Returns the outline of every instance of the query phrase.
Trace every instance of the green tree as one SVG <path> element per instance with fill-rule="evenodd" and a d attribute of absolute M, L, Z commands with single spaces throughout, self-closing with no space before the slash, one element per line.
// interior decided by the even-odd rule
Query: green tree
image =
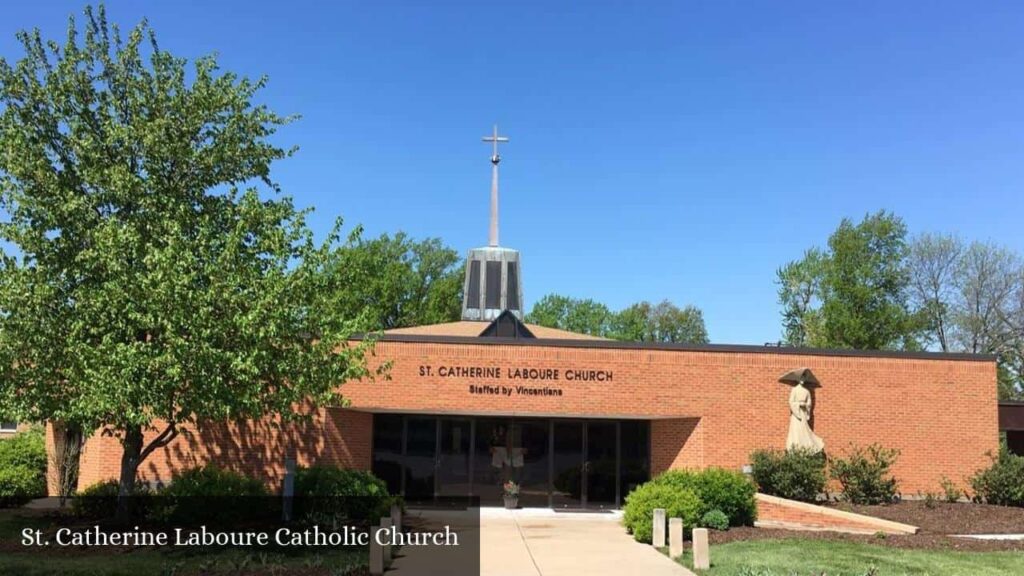
<path fill-rule="evenodd" d="M 708 343 L 708 336 L 701 311 L 693 306 L 679 307 L 666 300 L 656 305 L 643 301 L 632 305 L 616 313 L 609 310 L 608 306 L 589 299 L 577 299 L 551 293 L 538 301 L 526 317 L 526 322 L 575 332 L 626 341 L 649 342 Z"/>
<path fill-rule="evenodd" d="M 338 236 L 336 229 L 324 244 L 315 244 L 303 216 L 270 178 L 270 164 L 291 154 L 269 142 L 276 129 L 289 120 L 252 101 L 265 83 L 220 72 L 213 57 L 200 58 L 193 66 L 159 48 L 147 22 L 140 23 L 124 39 L 100 9 L 87 8 L 83 40 L 72 18 L 64 44 L 43 41 L 38 31 L 18 33 L 26 55 L 14 65 L 0 59 L 0 202 L 8 218 L 0 227 L 0 237 L 7 246 L 0 263 L 0 403 L 27 420 L 57 419 L 111 432 L 121 441 L 120 495 L 131 494 L 139 465 L 149 454 L 172 441 L 186 423 L 272 416 L 292 417 L 296 403 L 341 404 L 339 386 L 346 380 L 368 375 L 364 358 L 369 343 L 345 346 L 350 322 L 317 305 L 314 296 L 326 288 L 325 265 Z M 126 497 L 118 512 L 127 513 Z"/>
<path fill-rule="evenodd" d="M 612 314 L 608 307 L 591 299 L 578 299 L 555 294 L 548 294 L 535 303 L 530 312 L 525 317 L 526 322 L 573 332 L 603 337 L 607 335 L 609 331 Z"/>
<path fill-rule="evenodd" d="M 803 258 L 789 263 L 777 271 L 777 283 L 779 287 L 779 302 L 783 309 L 784 342 L 792 346 L 818 346 L 822 339 L 821 328 L 821 315 L 817 308 L 820 304 L 821 282 L 823 277 L 825 258 L 820 249 L 813 248 L 806 251 Z"/>
<path fill-rule="evenodd" d="M 611 337 L 621 340 L 631 341 L 703 344 L 709 341 L 708 335 L 701 310 L 691 305 L 681 308 L 665 300 L 656 305 L 643 301 L 632 305 L 617 313 L 612 321 Z"/>
<path fill-rule="evenodd" d="M 908 249 L 905 224 L 897 216 L 882 211 L 867 216 L 859 223 L 844 219 L 830 237 L 826 251 L 811 249 L 802 260 L 789 263 L 778 271 L 779 299 L 782 304 L 786 339 L 789 344 L 858 349 L 918 349 L 926 318 L 910 308 L 910 275 L 907 264 Z"/>
<path fill-rule="evenodd" d="M 380 330 L 455 321 L 460 318 L 464 271 L 458 254 L 435 237 L 416 242 L 401 231 L 393 236 L 385 234 L 373 239 L 364 239 L 358 229 L 346 244 L 333 252 L 328 270 L 330 286 L 325 305 L 332 306 L 346 318 L 360 317 L 363 330 Z"/>
<path fill-rule="evenodd" d="M 824 337 L 829 346 L 860 349 L 910 349 L 918 347 L 916 339 L 921 329 L 919 318 L 908 310 L 909 275 L 905 261 L 908 252 L 905 225 L 900 217 L 881 211 L 868 216 L 857 225 L 845 218 L 828 240 L 829 256 L 822 281 L 822 312 Z"/>
<path fill-rule="evenodd" d="M 653 340 L 651 327 L 652 305 L 646 301 L 642 301 L 631 305 L 619 311 L 612 320 L 611 337 L 617 340 L 639 342 Z"/>

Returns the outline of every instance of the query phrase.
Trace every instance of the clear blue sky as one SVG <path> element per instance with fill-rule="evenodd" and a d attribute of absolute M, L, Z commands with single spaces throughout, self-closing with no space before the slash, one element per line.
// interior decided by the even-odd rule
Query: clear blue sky
<path fill-rule="evenodd" d="M 438 236 L 460 251 L 487 243 L 489 150 L 480 140 L 495 121 L 512 140 L 503 152 L 502 244 L 522 250 L 528 304 L 550 291 L 598 299 L 616 309 L 645 298 L 701 306 L 713 341 L 757 344 L 778 339 L 780 324 L 773 281 L 776 268 L 824 239 L 840 220 L 884 208 L 903 216 L 913 232 L 946 231 L 1024 249 L 1024 4 L 1007 2 L 997 6 L 965 2 L 687 2 L 657 3 L 579 2 L 377 2 L 347 3 L 246 1 L 240 2 L 108 2 L 109 18 L 126 26 L 148 16 L 164 48 L 190 58 L 217 51 L 224 67 L 250 76 L 270 75 L 264 100 L 280 113 L 300 113 L 304 118 L 281 132 L 282 142 L 300 145 L 299 154 L 277 166 L 277 178 L 300 205 L 317 207 L 311 223 L 322 233 L 337 215 L 374 233 L 404 230 L 417 237 Z M 7 2 L 0 27 L 0 53 L 9 59 L 21 55 L 12 35 L 19 28 L 38 26 L 51 36 L 62 36 L 68 13 L 80 13 L 84 3 Z"/>

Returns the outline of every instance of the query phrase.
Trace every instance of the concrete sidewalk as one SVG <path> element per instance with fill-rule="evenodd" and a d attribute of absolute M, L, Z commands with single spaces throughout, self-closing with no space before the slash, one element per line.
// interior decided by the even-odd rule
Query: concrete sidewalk
<path fill-rule="evenodd" d="M 621 576 L 626 574 L 648 576 L 694 576 L 692 572 L 651 547 L 634 541 L 620 524 L 621 514 L 561 513 L 548 509 L 506 510 L 498 508 L 482 508 L 480 516 L 480 562 L 479 573 L 483 576 Z M 387 574 L 397 576 L 408 574 L 441 574 L 428 568 L 444 566 L 446 561 L 437 555 L 444 552 L 436 547 L 403 549 L 403 554 L 395 560 Z M 428 511 L 424 516 L 435 516 Z"/>
<path fill-rule="evenodd" d="M 481 515 L 481 574 L 489 576 L 590 576 L 634 574 L 648 576 L 676 576 L 693 575 L 690 571 L 649 546 L 637 543 L 626 533 L 620 522 L 621 514 L 559 513 L 549 510 L 508 511 L 501 509 L 485 509 Z"/>

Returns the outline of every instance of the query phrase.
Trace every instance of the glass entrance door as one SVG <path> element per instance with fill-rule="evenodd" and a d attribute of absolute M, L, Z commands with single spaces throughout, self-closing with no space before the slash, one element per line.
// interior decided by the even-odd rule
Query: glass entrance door
<path fill-rule="evenodd" d="M 584 506 L 583 484 L 584 470 L 584 425 L 577 421 L 552 421 L 552 477 L 551 506 L 555 508 L 575 508 Z"/>
<path fill-rule="evenodd" d="M 588 507 L 603 508 L 615 507 L 617 502 L 618 447 L 616 422 L 588 422 L 586 426 L 586 460 L 584 465 L 585 503 Z"/>
<path fill-rule="evenodd" d="M 409 417 L 406 421 L 406 439 L 404 457 L 405 470 L 404 483 L 405 496 L 407 500 L 414 501 L 430 500 L 434 498 L 435 492 L 436 451 L 437 443 L 437 418 Z"/>
<path fill-rule="evenodd" d="M 437 495 L 444 497 L 464 497 L 472 493 L 470 466 L 471 458 L 471 421 L 467 419 L 452 419 L 444 418 L 439 420 L 439 439 L 437 465 Z"/>
<path fill-rule="evenodd" d="M 501 505 L 503 483 L 512 480 L 520 485 L 520 505 L 562 508 L 610 508 L 618 506 L 629 492 L 650 477 L 650 425 L 647 421 L 489 417 L 377 414 L 374 418 L 372 463 L 374 473 L 386 481 L 391 492 L 404 495 L 410 503 L 434 501 L 439 497 L 478 497 L 483 505 Z"/>

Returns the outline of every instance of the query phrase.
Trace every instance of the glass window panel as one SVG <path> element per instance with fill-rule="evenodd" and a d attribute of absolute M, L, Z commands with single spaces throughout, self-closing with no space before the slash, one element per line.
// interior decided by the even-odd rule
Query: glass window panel
<path fill-rule="evenodd" d="M 553 507 L 579 507 L 582 503 L 582 472 L 584 459 L 583 448 L 583 424 L 579 422 L 565 421 L 555 421 L 554 427 L 553 478 L 552 503 Z"/>
<path fill-rule="evenodd" d="M 400 494 L 402 469 L 401 461 L 402 441 L 402 416 L 390 414 L 375 414 L 373 418 L 373 460 L 372 467 L 374 475 L 384 480 L 392 494 Z"/>
<path fill-rule="evenodd" d="M 408 417 L 406 423 L 405 480 L 405 497 L 407 501 L 425 500 L 432 499 L 434 495 L 436 446 L 437 420 L 434 418 Z"/>
<path fill-rule="evenodd" d="M 627 420 L 620 423 L 621 445 L 620 478 L 622 499 L 639 485 L 650 479 L 650 421 L 632 420 Z"/>

